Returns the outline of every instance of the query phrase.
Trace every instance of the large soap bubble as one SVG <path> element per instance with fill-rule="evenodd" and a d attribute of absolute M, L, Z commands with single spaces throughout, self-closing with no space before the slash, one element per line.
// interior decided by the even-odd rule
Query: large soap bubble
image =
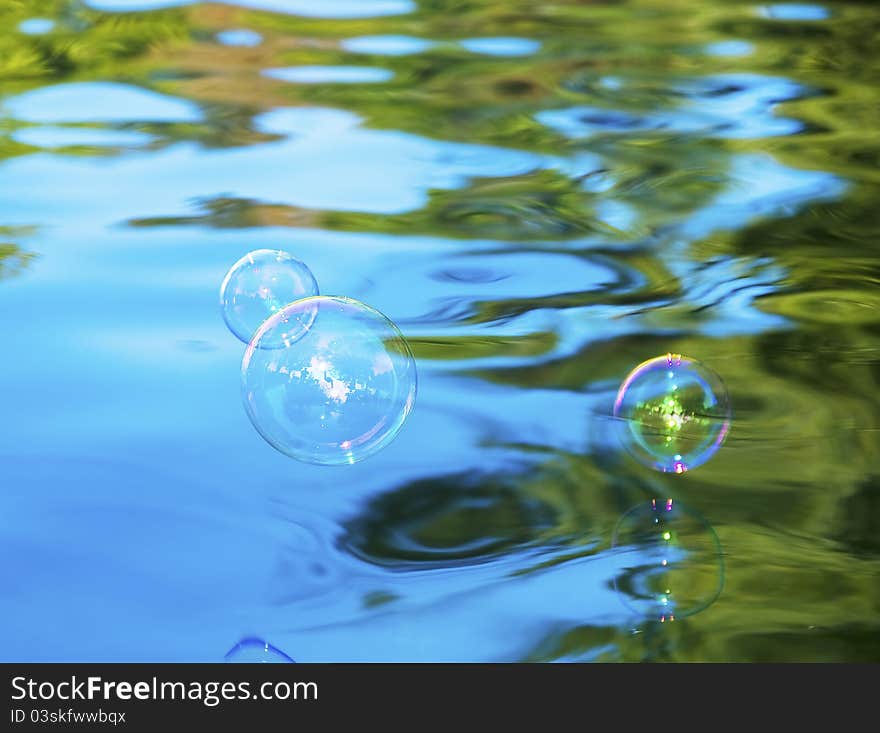
<path fill-rule="evenodd" d="M 615 529 L 612 544 L 614 548 L 617 571 L 614 581 L 615 588 L 624 604 L 639 616 L 666 622 L 694 614 L 708 607 L 720 594 L 723 584 L 723 563 L 720 543 L 713 529 L 701 516 L 671 499 L 654 499 L 635 506 L 621 517 Z"/>
<path fill-rule="evenodd" d="M 301 461 L 326 465 L 354 463 L 382 449 L 397 435 L 413 406 L 417 389 L 416 365 L 407 342 L 396 326 L 381 313 L 358 301 L 342 297 L 318 296 L 293 302 L 268 319 L 257 331 L 247 348 L 242 363 L 243 396 L 247 413 L 259 433 L 276 449 Z M 294 340 L 284 337 L 290 323 L 309 323 Z M 265 343 L 275 344 L 279 339 L 284 342 L 281 348 L 264 348 Z"/>
<path fill-rule="evenodd" d="M 731 412 L 727 389 L 719 376 L 705 365 L 681 355 L 668 354 L 642 363 L 629 374 L 619 389 L 614 407 L 617 432 L 626 449 L 643 464 L 659 471 L 681 473 L 705 463 L 717 451 L 729 431 Z"/>
<path fill-rule="evenodd" d="M 310 270 L 304 263 L 282 250 L 261 249 L 246 254 L 233 265 L 225 276 L 220 289 L 220 301 L 224 319 L 232 333 L 245 343 L 249 343 L 260 325 L 268 318 L 291 302 L 319 294 L 318 285 Z M 284 334 L 277 332 L 278 339 L 274 342 L 264 341 L 262 348 L 276 348 L 282 344 L 282 336 L 289 340 L 296 337 L 301 330 L 310 324 L 306 322 L 293 321 Z"/>
<path fill-rule="evenodd" d="M 238 642 L 224 657 L 224 661 L 228 663 L 296 663 L 293 659 L 276 647 L 261 639 L 254 637 L 247 637 Z"/>

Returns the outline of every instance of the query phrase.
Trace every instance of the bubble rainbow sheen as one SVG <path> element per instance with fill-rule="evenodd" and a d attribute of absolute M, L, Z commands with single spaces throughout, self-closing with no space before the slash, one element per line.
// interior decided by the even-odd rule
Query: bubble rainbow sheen
<path fill-rule="evenodd" d="M 698 613 L 713 603 L 721 593 L 724 579 L 723 556 L 719 539 L 710 524 L 695 511 L 670 498 L 657 498 L 637 504 L 620 518 L 615 528 L 612 541 L 615 569 L 614 586 L 622 602 L 638 617 L 667 623 Z"/>
<path fill-rule="evenodd" d="M 720 376 L 700 362 L 677 354 L 668 354 L 644 362 L 633 369 L 620 386 L 614 405 L 615 429 L 625 449 L 642 464 L 662 472 L 682 473 L 702 465 L 714 455 L 724 441 L 730 429 L 731 411 L 728 392 Z"/>
<path fill-rule="evenodd" d="M 250 252 L 242 257 L 230 268 L 221 284 L 220 293 L 220 305 L 225 322 L 232 333 L 246 344 L 250 342 L 259 326 L 268 318 L 288 304 L 299 299 L 319 295 L 318 285 L 312 273 L 304 263 L 283 250 L 262 249 Z M 307 320 L 289 323 L 286 333 L 276 332 L 276 340 L 264 339 L 261 348 L 278 348 L 284 338 L 291 341 L 309 324 Z"/>
<path fill-rule="evenodd" d="M 244 353 L 241 372 L 244 403 L 249 418 L 262 437 L 280 452 L 304 462 L 326 465 L 351 464 L 369 457 L 389 444 L 397 436 L 414 405 L 417 391 L 416 365 L 408 343 L 395 324 L 378 311 L 349 297 L 317 296 L 293 302 L 269 318 L 257 331 Z M 285 337 L 292 324 L 300 324 L 296 338 Z M 278 349 L 263 346 L 280 342 Z"/>

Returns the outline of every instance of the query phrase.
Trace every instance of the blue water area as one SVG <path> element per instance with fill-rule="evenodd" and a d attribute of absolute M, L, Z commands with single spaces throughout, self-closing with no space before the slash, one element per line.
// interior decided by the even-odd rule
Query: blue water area
<path fill-rule="evenodd" d="M 528 56 L 537 52 L 541 46 L 540 42 L 526 38 L 504 37 L 488 37 L 486 38 L 474 38 L 461 41 L 461 46 L 470 52 L 484 55 L 505 57 Z"/>
<path fill-rule="evenodd" d="M 18 30 L 23 33 L 30 35 L 41 35 L 50 32 L 55 26 L 55 22 L 47 18 L 30 18 L 19 23 Z"/>
<path fill-rule="evenodd" d="M 404 35 L 387 35 L 385 36 L 363 36 L 343 40 L 340 45 L 345 50 L 353 53 L 377 55 L 402 56 L 421 53 L 433 47 L 434 43 L 428 40 Z"/>
<path fill-rule="evenodd" d="M 193 122 L 202 118 L 198 106 L 186 101 L 119 83 L 97 82 L 73 82 L 42 87 L 3 101 L 4 107 L 9 115 L 16 119 L 29 122 L 51 123 L 66 122 L 103 122 L 108 123 L 134 121 L 149 122 Z"/>
<path fill-rule="evenodd" d="M 806 94 L 806 90 L 789 80 L 745 74 L 727 74 L 716 76 L 706 76 L 685 82 L 671 90 L 670 94 L 682 95 L 688 102 L 674 109 L 661 109 L 637 113 L 623 112 L 618 110 L 578 106 L 570 109 L 550 110 L 539 113 L 538 120 L 567 135 L 578 137 L 606 133 L 656 131 L 688 132 L 726 138 L 747 138 L 792 134 L 802 129 L 804 123 L 775 114 L 776 105 L 788 99 L 795 99 Z"/>
<path fill-rule="evenodd" d="M 880 297 L 876 287 L 880 147 L 872 136 L 880 67 L 866 55 L 878 12 L 869 4 L 655 3 L 529 3 L 392 0 L 244 0 L 216 4 L 181 0 L 93 0 L 52 4 L 25 0 L 0 6 L 0 39 L 10 51 L 0 73 L 0 406 L 0 584 L 0 659 L 43 661 L 878 661 Z M 335 395 L 337 418 L 401 431 L 374 453 L 344 465 L 314 465 L 273 449 L 250 421 L 245 403 L 265 405 L 259 420 L 286 420 L 299 454 L 325 450 L 326 417 L 282 389 L 260 403 L 247 385 L 281 381 L 241 369 L 247 345 L 228 330 L 218 301 L 220 285 L 233 263 L 257 249 L 283 250 L 307 265 L 324 295 L 357 299 L 390 318 L 407 340 L 418 371 L 418 395 L 389 417 L 334 376 L 328 355 L 340 354 L 364 374 L 357 389 L 396 389 L 383 357 L 398 335 L 377 316 L 368 332 L 371 362 L 346 349 L 359 338 L 340 317 L 323 337 L 316 318 L 313 349 L 259 354 L 256 363 L 306 374 Z M 712 418 L 703 390 L 691 390 L 686 411 L 643 404 L 615 415 L 617 390 L 641 363 L 675 353 L 706 366 L 730 400 L 723 434 L 682 474 L 633 457 L 619 435 L 637 435 L 659 451 Z M 683 514 L 657 534 L 652 521 L 673 506 Z M 261 273 L 254 289 L 271 304 L 272 273 Z M 53 21 L 51 32 L 31 36 L 24 21 Z"/>
<path fill-rule="evenodd" d="M 395 75 L 390 70 L 372 67 L 348 66 L 302 66 L 296 67 L 268 69 L 263 74 L 268 77 L 284 81 L 303 84 L 322 84 L 339 83 L 343 84 L 362 83 L 379 83 L 389 81 Z"/>
<path fill-rule="evenodd" d="M 754 52 L 754 45 L 748 41 L 738 40 L 727 40 L 723 41 L 719 41 L 709 44 L 705 48 L 705 52 L 713 56 L 732 57 L 748 56 Z"/>
<path fill-rule="evenodd" d="M 258 46 L 262 41 L 262 36 L 258 33 L 254 31 L 246 29 L 234 29 L 221 32 L 217 34 L 217 40 L 222 44 L 228 46 L 253 47 Z"/>
<path fill-rule="evenodd" d="M 113 147 L 137 146 L 149 143 L 154 138 L 144 133 L 128 130 L 118 130 L 82 127 L 35 126 L 21 128 L 12 134 L 12 139 L 25 144 L 40 148 L 54 148 L 74 146 Z"/>
<path fill-rule="evenodd" d="M 814 21 L 821 20 L 828 17 L 829 11 L 824 7 L 820 5 L 791 3 L 784 3 L 765 6 L 760 9 L 762 15 L 768 18 L 780 20 L 795 21 Z"/>

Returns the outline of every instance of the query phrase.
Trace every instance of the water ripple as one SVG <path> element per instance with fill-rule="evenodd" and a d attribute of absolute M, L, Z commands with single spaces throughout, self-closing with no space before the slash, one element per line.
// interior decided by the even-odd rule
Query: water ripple
<path fill-rule="evenodd" d="M 578 138 L 604 133 L 620 134 L 654 132 L 668 132 L 694 134 L 723 138 L 753 138 L 794 134 L 803 128 L 803 122 L 774 115 L 774 107 L 781 102 L 803 97 L 809 92 L 806 88 L 787 79 L 767 77 L 754 74 L 728 74 L 693 79 L 681 82 L 674 89 L 674 94 L 680 94 L 687 102 L 679 109 L 659 109 L 650 113 L 633 112 L 585 106 L 541 112 L 536 115 L 538 121 L 570 137 Z"/>
<path fill-rule="evenodd" d="M 861 658 L 875 653 L 878 415 L 878 146 L 871 137 L 880 70 L 872 47 L 876 16 L 869 4 L 731 3 L 630 3 L 416 3 L 409 0 L 255 0 L 198 4 L 184 0 L 85 0 L 57 13 L 37 0 L 2 4 L 0 173 L 0 326 L 4 335 L 4 515 L 0 549 L 21 561 L 2 567 L 7 659 L 215 660 L 236 640 L 252 633 L 303 661 L 752 659 Z M 283 248 L 309 263 L 324 290 L 364 299 L 400 323 L 420 364 L 420 402 L 397 441 L 371 460 L 332 473 L 287 461 L 255 436 L 238 402 L 240 347 L 225 331 L 212 296 L 230 263 L 259 247 Z M 723 375 L 735 414 L 730 441 L 688 480 L 671 482 L 634 462 L 614 439 L 610 409 L 621 381 L 636 364 L 668 351 L 690 353 Z M 637 621 L 613 591 L 624 570 L 610 540 L 626 508 L 660 493 L 697 509 L 718 532 L 731 570 L 721 598 L 692 622 Z"/>

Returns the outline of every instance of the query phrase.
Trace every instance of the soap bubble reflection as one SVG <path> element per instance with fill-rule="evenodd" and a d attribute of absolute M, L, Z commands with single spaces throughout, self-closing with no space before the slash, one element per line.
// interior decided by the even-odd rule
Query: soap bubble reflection
<path fill-rule="evenodd" d="M 615 552 L 618 569 L 614 579 L 614 586 L 622 602 L 638 616 L 667 623 L 703 611 L 719 596 L 723 583 L 723 564 L 720 543 L 712 527 L 697 513 L 668 498 L 645 501 L 626 512 L 617 523 L 612 542 Z"/>

